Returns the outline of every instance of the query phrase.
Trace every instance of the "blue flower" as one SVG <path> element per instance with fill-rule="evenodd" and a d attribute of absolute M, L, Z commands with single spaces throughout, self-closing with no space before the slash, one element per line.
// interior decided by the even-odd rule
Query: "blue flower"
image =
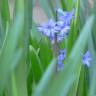
<path fill-rule="evenodd" d="M 56 25 L 56 21 L 55 23 L 51 18 L 47 23 L 39 25 L 38 27 L 38 31 L 42 32 L 41 33 L 49 38 L 52 44 L 54 43 L 55 31 L 55 29 L 54 29 Z"/>
<path fill-rule="evenodd" d="M 90 62 L 92 59 L 91 55 L 89 51 L 88 51 L 83 55 L 82 62 L 84 65 L 87 65 L 87 67 L 90 67 Z"/>
<path fill-rule="evenodd" d="M 63 10 L 59 8 L 58 10 L 57 8 L 57 15 L 58 13 L 57 17 L 58 15 L 58 20 L 63 21 L 65 23 L 67 24 L 65 25 L 70 25 L 70 23 L 72 19 L 72 17 L 73 17 L 75 13 L 75 9 L 74 9 L 70 12 L 63 11 Z"/>
<path fill-rule="evenodd" d="M 54 33 L 55 22 L 51 19 L 47 22 L 48 23 L 42 24 L 39 26 L 38 27 L 38 31 L 39 31 L 43 34 L 48 37 L 51 37 L 49 36 L 53 37 Z"/>
<path fill-rule="evenodd" d="M 66 49 L 62 50 L 60 50 L 59 53 L 58 58 L 57 71 L 59 71 L 63 69 L 63 63 L 62 63 L 66 56 Z"/>
<path fill-rule="evenodd" d="M 57 34 L 58 39 L 57 37 L 58 42 L 61 42 L 65 36 L 67 36 L 69 32 L 70 28 L 70 26 L 65 24 L 63 21 L 60 25 L 60 21 L 58 22 L 59 24 L 58 25 L 61 29 L 58 35 Z"/>

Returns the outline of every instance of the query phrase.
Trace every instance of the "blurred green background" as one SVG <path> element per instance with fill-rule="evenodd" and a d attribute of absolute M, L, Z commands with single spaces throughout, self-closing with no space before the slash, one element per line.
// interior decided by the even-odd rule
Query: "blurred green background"
<path fill-rule="evenodd" d="M 96 0 L 0 0 L 0 96 L 96 96 Z M 67 50 L 67 57 L 65 61 L 64 59 L 64 68 L 61 72 L 57 73 L 56 72 L 55 67 L 56 69 L 56 61 L 52 54 L 51 45 L 48 39 L 41 34 L 37 29 L 37 25 L 47 21 L 50 18 L 55 18 L 55 12 L 56 8 L 61 8 L 65 11 L 71 11 L 74 7 L 76 11 L 75 13 L 76 19 L 71 21 L 71 27 L 70 32 L 68 38 L 65 38 L 60 46 L 62 48 L 66 48 Z M 91 66 L 92 67 L 88 68 L 82 65 L 81 58 L 82 58 L 80 54 L 86 52 L 86 50 L 88 50 L 92 53 L 93 61 L 91 62 Z"/>

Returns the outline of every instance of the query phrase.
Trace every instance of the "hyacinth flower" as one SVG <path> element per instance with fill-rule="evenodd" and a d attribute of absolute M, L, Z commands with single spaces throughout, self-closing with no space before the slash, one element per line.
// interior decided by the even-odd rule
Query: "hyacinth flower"
<path fill-rule="evenodd" d="M 54 32 L 55 22 L 51 19 L 46 23 L 42 24 L 38 26 L 38 30 L 44 35 L 48 37 L 49 37 L 53 36 Z"/>
<path fill-rule="evenodd" d="M 60 27 L 61 29 L 58 34 L 57 37 L 57 41 L 60 42 L 61 42 L 66 35 L 67 37 L 70 29 L 70 26 L 65 24 L 64 22 L 60 21 L 59 22 L 58 20 L 57 25 L 55 28 L 55 31 L 57 26 L 57 28 Z"/>
<path fill-rule="evenodd" d="M 67 34 L 68 36 L 69 29 L 70 31 L 70 27 L 68 24 L 68 26 L 63 22 L 62 21 L 54 22 L 52 19 L 47 22 L 47 23 L 39 25 L 38 28 L 39 31 L 44 35 L 48 37 L 52 44 L 54 44 L 55 38 L 55 32 L 57 35 L 57 42 L 60 43 Z"/>
<path fill-rule="evenodd" d="M 83 55 L 82 59 L 82 63 L 88 67 L 90 67 L 90 61 L 92 61 L 92 57 L 89 51 L 88 51 Z"/>
<path fill-rule="evenodd" d="M 57 15 L 56 13 L 57 18 L 56 16 L 56 21 L 55 21 L 51 19 L 46 23 L 44 24 L 42 24 L 38 26 L 38 30 L 44 35 L 49 38 L 49 39 L 51 43 L 52 44 L 54 57 L 56 57 L 58 61 L 57 64 L 57 70 L 60 71 L 58 70 L 62 69 L 63 64 L 62 63 L 62 62 L 65 57 L 65 50 L 62 50 L 62 52 L 59 48 L 59 43 L 63 40 L 66 35 L 68 35 L 70 28 L 70 23 L 72 19 L 73 15 L 74 12 L 63 12 L 63 10 L 59 9 L 56 10 Z"/>
<path fill-rule="evenodd" d="M 58 60 L 57 71 L 61 71 L 63 68 L 63 60 L 65 59 L 66 55 L 66 49 L 62 50 L 59 51 Z"/>
<path fill-rule="evenodd" d="M 57 9 L 58 16 L 58 20 L 61 21 L 65 21 L 63 22 L 67 25 L 70 25 L 70 22 L 72 19 L 73 16 L 75 19 L 74 13 L 75 15 L 75 9 L 74 9 L 70 12 L 63 11 L 63 10 L 59 8 L 60 9 Z"/>
<path fill-rule="evenodd" d="M 47 23 L 39 25 L 38 28 L 38 29 L 41 33 L 49 38 L 52 44 L 54 43 L 55 37 L 55 33 L 57 33 L 57 42 L 61 42 L 66 35 L 68 35 L 68 33 L 70 29 L 70 23 L 72 19 L 73 14 L 74 12 L 69 13 L 71 12 L 63 12 L 64 11 L 61 9 L 57 9 L 57 21 L 55 22 L 54 20 L 50 19 Z M 59 14 L 63 13 L 62 14 L 62 15 Z M 63 11 L 61 12 L 59 11 Z"/>
<path fill-rule="evenodd" d="M 41 33 L 49 38 L 52 44 L 54 43 L 54 38 L 55 30 L 54 30 L 56 22 L 55 24 L 54 20 L 50 19 L 47 23 L 42 24 L 38 26 L 38 29 Z"/>

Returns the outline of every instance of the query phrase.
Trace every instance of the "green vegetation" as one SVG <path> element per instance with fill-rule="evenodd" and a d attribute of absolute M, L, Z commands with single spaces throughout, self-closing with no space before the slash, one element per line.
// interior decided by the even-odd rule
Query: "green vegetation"
<path fill-rule="evenodd" d="M 8 0 L 0 0 L 0 96 L 96 96 L 96 7 L 95 9 L 96 1 L 94 0 L 39 0 L 39 6 L 43 11 L 46 16 L 47 20 L 49 18 L 55 18 L 56 14 L 55 13 L 56 8 L 61 8 L 65 11 L 71 11 L 74 7 L 76 11 L 75 14 L 75 20 L 72 20 L 71 25 L 71 27 L 68 38 L 65 38 L 60 46 L 62 48 L 66 48 L 67 52 L 67 56 L 63 63 L 64 63 L 64 68 L 61 72 L 56 72 L 56 58 L 53 57 L 51 45 L 48 39 L 49 38 L 44 37 L 37 29 L 37 25 L 39 25 L 34 21 L 36 20 L 32 20 L 32 16 L 34 15 L 34 8 L 37 0 L 14 0 L 14 5 L 13 16 L 10 16 L 10 14 Z M 82 64 L 82 52 L 83 54 L 88 50 L 89 50 L 92 56 L 92 61 L 89 68 L 88 68 Z"/>

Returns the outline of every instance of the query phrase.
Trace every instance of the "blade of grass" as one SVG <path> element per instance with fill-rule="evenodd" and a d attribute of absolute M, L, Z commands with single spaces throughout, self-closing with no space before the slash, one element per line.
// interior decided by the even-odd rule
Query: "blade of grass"
<path fill-rule="evenodd" d="M 6 39 L 5 44 L 0 55 L 0 65 L 1 63 L 0 72 L 0 76 L 1 80 L 0 87 L 1 85 L 0 90 L 0 94 L 4 88 L 5 85 L 8 77 L 10 73 L 11 69 L 10 69 L 12 65 L 11 60 L 12 62 L 13 56 L 13 55 L 17 46 L 18 39 L 21 29 L 22 24 L 19 23 L 22 22 L 22 14 L 19 18 L 19 16 L 16 18 L 15 19 L 13 25 L 9 28 L 8 35 Z"/>
<path fill-rule="evenodd" d="M 3 21 L 4 31 L 5 33 L 6 27 L 6 23 L 7 21 L 9 24 L 10 19 L 10 15 L 9 10 L 8 0 L 0 0 L 0 5 L 1 17 Z"/>
<path fill-rule="evenodd" d="M 4 31 L 3 24 L 1 16 L 1 13 L 0 15 L 0 50 L 1 52 L 1 48 L 3 44 L 4 43 L 2 43 L 4 39 Z"/>
<path fill-rule="evenodd" d="M 53 75 L 54 75 L 56 63 L 56 60 L 53 60 L 44 74 L 42 78 L 36 88 L 34 88 L 33 92 L 34 90 L 33 96 L 39 96 L 37 95 L 42 96 L 43 91 L 46 89 L 49 82 Z"/>
<path fill-rule="evenodd" d="M 61 5 L 63 10 L 66 10 L 66 5 L 64 0 L 59 0 L 61 1 Z"/>

